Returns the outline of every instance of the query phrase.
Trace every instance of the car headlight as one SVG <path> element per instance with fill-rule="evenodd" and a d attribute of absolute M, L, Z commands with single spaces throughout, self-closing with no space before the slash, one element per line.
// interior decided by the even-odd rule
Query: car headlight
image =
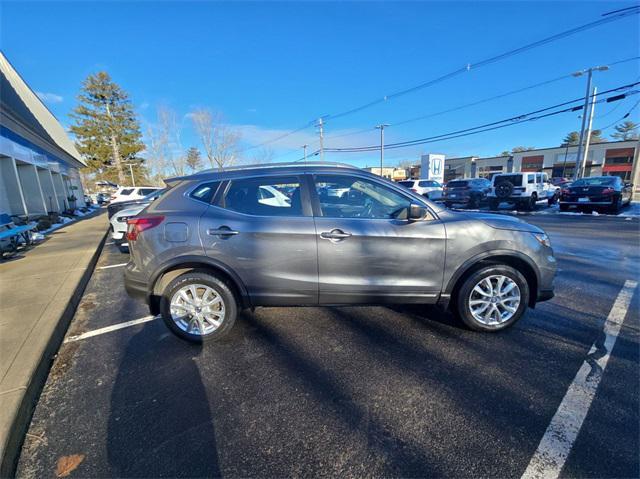
<path fill-rule="evenodd" d="M 548 235 L 544 233 L 539 233 L 541 234 L 536 233 L 534 236 L 540 244 L 547 247 L 551 247 L 550 239 L 549 239 Z"/>

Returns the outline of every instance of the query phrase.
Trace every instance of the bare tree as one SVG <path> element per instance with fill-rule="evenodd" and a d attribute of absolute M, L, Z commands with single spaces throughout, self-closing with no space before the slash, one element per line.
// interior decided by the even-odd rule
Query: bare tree
<path fill-rule="evenodd" d="M 171 175 L 182 176 L 186 174 L 186 156 L 182 147 L 181 140 L 182 124 L 178 122 L 176 112 L 165 106 L 160 106 L 157 110 L 157 124 L 149 126 L 147 133 L 147 150 L 149 154 L 148 162 L 153 176 L 157 179 L 167 175 Z"/>
<path fill-rule="evenodd" d="M 190 117 L 193 123 L 194 128 L 202 143 L 205 154 L 212 168 L 217 168 L 223 171 L 225 167 L 233 165 L 237 160 L 238 146 L 241 134 L 224 123 L 222 115 L 218 112 L 212 112 L 207 109 L 199 109 L 190 113 Z"/>
<path fill-rule="evenodd" d="M 273 149 L 269 148 L 261 148 L 254 153 L 251 159 L 251 163 L 260 164 L 269 163 L 273 161 L 274 157 L 274 153 Z"/>

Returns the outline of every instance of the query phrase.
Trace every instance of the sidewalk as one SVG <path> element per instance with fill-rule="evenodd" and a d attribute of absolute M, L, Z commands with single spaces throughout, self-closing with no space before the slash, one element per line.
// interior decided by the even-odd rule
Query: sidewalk
<path fill-rule="evenodd" d="M 54 354 L 56 353 L 98 257 L 100 247 L 106 235 L 108 224 L 104 210 L 95 216 L 73 223 L 50 234 L 45 241 L 11 260 L 0 263 L 0 461 L 0 477 L 6 477 L 12 474 L 17 456 L 37 398 L 44 383 Z"/>

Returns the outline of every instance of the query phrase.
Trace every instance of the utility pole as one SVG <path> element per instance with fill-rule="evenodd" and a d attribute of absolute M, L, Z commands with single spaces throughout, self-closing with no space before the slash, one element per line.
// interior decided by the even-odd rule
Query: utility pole
<path fill-rule="evenodd" d="M 127 164 L 129 167 L 132 184 L 133 188 L 134 187 L 136 186 L 135 181 L 133 170 L 133 163 L 129 163 Z"/>
<path fill-rule="evenodd" d="M 588 156 L 588 152 L 590 143 L 590 138 L 592 129 L 592 125 L 596 100 L 597 87 L 593 87 L 593 90 L 591 106 L 589 113 L 588 127 L 586 131 L 585 144 L 582 158 L 580 158 L 580 165 L 579 178 L 583 177 L 586 166 Z"/>
<path fill-rule="evenodd" d="M 318 120 L 317 128 L 318 126 L 319 130 L 319 135 L 320 151 L 320 155 L 321 161 L 324 161 L 324 157 L 323 130 L 323 120 L 321 116 Z"/>
<path fill-rule="evenodd" d="M 307 159 L 307 149 L 308 145 L 306 144 L 303 145 L 304 157 L 304 161 L 306 165 Z"/>
<path fill-rule="evenodd" d="M 585 131 L 587 123 L 587 116 L 589 109 L 589 102 L 591 91 L 592 75 L 593 71 L 605 71 L 610 68 L 607 66 L 597 66 L 573 73 L 573 77 L 580 77 L 587 73 L 587 85 L 583 109 L 580 137 L 576 159 L 576 163 L 573 178 L 575 180 L 581 177 L 583 167 L 582 162 L 584 154 L 583 153 L 583 145 L 585 138 Z"/>
<path fill-rule="evenodd" d="M 383 173 L 384 153 L 384 131 L 385 127 L 389 126 L 389 124 L 379 124 L 381 125 L 376 125 L 375 128 L 380 130 L 380 177 L 384 177 Z"/>

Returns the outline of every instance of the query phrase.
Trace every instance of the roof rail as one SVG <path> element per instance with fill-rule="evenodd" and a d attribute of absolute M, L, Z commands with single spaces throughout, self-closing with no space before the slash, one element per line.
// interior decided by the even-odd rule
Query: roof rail
<path fill-rule="evenodd" d="M 353 169 L 359 169 L 355 166 L 343 163 L 322 161 L 310 161 L 306 162 L 286 162 L 262 164 L 240 165 L 233 166 L 222 169 L 216 169 L 212 168 L 199 171 L 190 175 L 186 175 L 177 177 L 166 178 L 164 182 L 173 182 L 203 175 L 215 173 L 223 173 L 248 170 L 259 169 L 292 168 L 298 168 L 302 169 L 310 167 L 335 167 Z"/>

